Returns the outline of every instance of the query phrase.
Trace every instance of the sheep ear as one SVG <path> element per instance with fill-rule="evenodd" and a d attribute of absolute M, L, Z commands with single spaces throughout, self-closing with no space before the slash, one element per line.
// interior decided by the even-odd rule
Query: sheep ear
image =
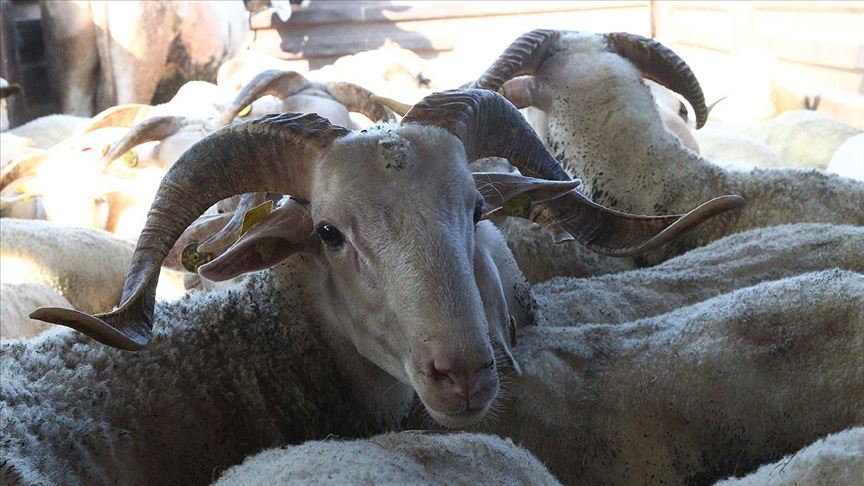
<path fill-rule="evenodd" d="M 269 268 L 279 263 L 296 252 L 310 249 L 315 241 L 314 230 L 311 219 L 305 206 L 294 199 L 285 199 L 283 204 L 259 220 L 226 251 L 215 259 L 198 268 L 198 275 L 213 281 L 224 281 L 246 273 Z"/>
<path fill-rule="evenodd" d="M 505 82 L 498 91 L 502 95 L 515 106 L 520 109 L 528 107 L 536 107 L 543 110 L 548 110 L 552 98 L 551 93 L 544 85 L 533 76 L 520 76 Z"/>
<path fill-rule="evenodd" d="M 496 215 L 526 217 L 532 205 L 556 198 L 571 191 L 581 184 L 580 180 L 559 181 L 533 178 L 513 173 L 485 172 L 475 172 L 473 175 L 476 188 L 484 198 L 483 212 L 482 217 L 487 218 Z"/>

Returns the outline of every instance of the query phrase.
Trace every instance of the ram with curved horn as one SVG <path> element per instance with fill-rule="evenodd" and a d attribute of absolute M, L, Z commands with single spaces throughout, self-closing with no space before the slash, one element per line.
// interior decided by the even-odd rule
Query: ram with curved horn
<path fill-rule="evenodd" d="M 548 115 L 546 144 L 567 170 L 584 179 L 583 191 L 594 201 L 622 211 L 641 213 L 681 213 L 707 199 L 724 194 L 739 194 L 747 200 L 747 209 L 731 212 L 679 238 L 676 243 L 641 259 L 652 264 L 724 236 L 757 227 L 800 222 L 823 222 L 864 225 L 864 183 L 818 173 L 789 170 L 759 170 L 749 173 L 726 171 L 688 149 L 664 127 L 644 78 L 648 78 L 683 96 L 695 110 L 697 128 L 704 125 L 708 112 L 697 77 L 677 54 L 657 41 L 629 33 L 602 34 L 534 30 L 516 39 L 471 86 L 500 92 L 518 107 L 533 106 Z"/>
<path fill-rule="evenodd" d="M 382 124 L 357 133 L 312 114 L 271 115 L 225 127 L 190 148 L 164 176 L 137 244 L 118 309 L 94 316 L 71 309 L 41 308 L 31 317 L 72 327 L 103 343 L 123 349 L 139 350 L 147 346 L 154 326 L 155 288 L 162 262 L 184 230 L 208 208 L 222 199 L 247 192 L 272 192 L 291 196 L 259 221 L 222 255 L 199 268 L 199 274 L 214 281 L 272 267 L 298 252 L 311 270 L 303 284 L 317 295 L 308 304 L 331 331 L 349 340 L 360 355 L 416 391 L 431 416 L 442 425 L 460 428 L 483 417 L 499 390 L 498 360 L 493 349 L 510 356 L 512 321 L 522 326 L 532 324 L 524 287 L 514 283 L 512 260 L 494 226 L 481 218 L 500 207 L 508 214 L 525 216 L 538 207 L 553 214 L 562 228 L 589 247 L 615 255 L 649 250 L 703 219 L 743 203 L 738 196 L 720 197 L 683 216 L 644 217 L 619 213 L 594 203 L 575 189 L 579 182 L 569 178 L 516 110 L 499 94 L 482 90 L 456 90 L 432 95 L 419 102 L 398 125 Z M 526 175 L 502 177 L 491 173 L 471 175 L 468 162 L 484 156 L 506 157 Z"/>

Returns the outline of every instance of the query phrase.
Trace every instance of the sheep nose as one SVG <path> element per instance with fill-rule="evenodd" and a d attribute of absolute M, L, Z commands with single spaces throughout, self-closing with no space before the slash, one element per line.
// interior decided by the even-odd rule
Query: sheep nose
<path fill-rule="evenodd" d="M 433 360 L 431 377 L 435 380 L 440 382 L 454 394 L 463 400 L 466 408 L 470 410 L 477 400 L 472 400 L 482 393 L 489 389 L 495 380 L 494 360 L 490 359 L 479 364 L 464 366 L 452 366 L 445 360 Z"/>

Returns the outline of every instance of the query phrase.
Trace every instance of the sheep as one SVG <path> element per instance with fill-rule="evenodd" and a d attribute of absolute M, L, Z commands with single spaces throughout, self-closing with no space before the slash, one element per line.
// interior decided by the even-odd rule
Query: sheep
<path fill-rule="evenodd" d="M 143 484 L 206 484 L 213 480 L 213 470 L 230 467 L 263 448 L 324 438 L 332 433 L 344 437 L 361 437 L 396 429 L 411 407 L 410 390 L 358 355 L 348 338 L 319 325 L 319 319 L 307 312 L 308 290 L 301 285 L 304 270 L 301 258 L 292 258 L 276 271 L 253 275 L 239 287 L 220 292 L 198 293 L 155 307 L 157 326 L 147 352 L 131 354 L 96 344 L 78 333 L 60 329 L 29 342 L 0 342 L 0 480 L 5 484 L 81 484 L 104 483 Z"/>
<path fill-rule="evenodd" d="M 315 288 L 323 317 L 337 327 L 352 322 L 354 342 L 359 352 L 396 378 L 414 387 L 437 421 L 453 426 L 478 420 L 498 388 L 489 333 L 507 355 L 512 322 L 532 322 L 526 283 L 516 276 L 503 240 L 483 218 L 502 213 L 534 219 L 533 200 L 547 204 L 546 223 L 597 251 L 628 255 L 653 248 L 706 218 L 741 205 L 735 196 L 709 201 L 683 217 L 648 218 L 605 210 L 574 189 L 579 181 L 557 181 L 507 174 L 470 174 L 467 161 L 485 155 L 506 154 L 517 167 L 534 174 L 556 174 L 561 169 L 514 108 L 499 95 L 484 90 L 457 90 L 429 96 L 397 125 L 382 125 L 358 133 L 335 126 L 315 114 L 274 115 L 230 126 L 212 134 L 188 150 L 163 178 L 138 243 L 118 310 L 94 317 L 78 311 L 50 308 L 34 311 L 34 317 L 75 327 L 103 343 L 130 350 L 142 349 L 149 340 L 155 286 L 163 259 L 190 223 L 214 203 L 236 194 L 258 190 L 291 195 L 239 239 L 229 250 L 197 270 L 202 277 L 219 281 L 275 265 L 294 252 L 306 253 L 320 280 L 307 283 Z M 375 245 L 368 246 L 353 225 L 368 226 L 374 233 Z M 513 136 L 505 142 L 493 138 L 489 131 L 505 127 Z M 464 402 L 456 399 L 464 386 L 477 392 Z M 431 380 L 444 373 L 454 386 Z M 425 337 L 422 345 L 411 345 L 418 332 Z M 355 284 L 355 270 L 369 286 Z M 437 294 L 437 288 L 449 288 L 447 295 Z M 436 294 L 447 303 L 434 305 Z M 405 186 L 410 181 L 410 197 L 405 197 Z M 406 221 L 391 221 L 391 214 Z"/>
<path fill-rule="evenodd" d="M 249 28 L 247 11 L 242 2 L 235 0 L 226 2 L 136 2 L 119 4 L 87 1 L 71 2 L 41 2 L 42 19 L 51 80 L 57 80 L 62 112 L 85 116 L 114 105 L 129 103 L 149 103 L 153 98 L 160 99 L 187 79 L 215 79 L 216 70 L 221 62 L 238 52 Z"/>
<path fill-rule="evenodd" d="M 729 213 L 684 236 L 660 252 L 643 257 L 643 263 L 655 263 L 723 236 L 755 227 L 800 222 L 820 222 L 864 225 L 864 183 L 810 171 L 776 170 L 756 170 L 746 173 L 723 170 L 684 147 L 664 129 L 653 99 L 642 78 L 649 77 L 682 94 L 694 108 L 698 128 L 706 122 L 708 112 L 698 81 L 683 61 L 656 41 L 625 33 L 597 35 L 586 33 L 537 30 L 523 35 L 473 84 L 477 87 L 502 91 L 518 106 L 534 106 L 547 112 L 549 119 L 547 142 L 550 149 L 568 170 L 584 179 L 584 191 L 594 199 L 622 211 L 644 213 L 675 213 L 715 194 L 732 193 L 741 195 L 749 202 L 743 210 Z M 517 78 L 505 84 L 512 76 L 532 74 L 530 78 Z"/>
<path fill-rule="evenodd" d="M 68 227 L 42 221 L 1 218 L 0 226 L 0 282 L 11 284 L 22 284 L 26 283 L 43 285 L 55 291 L 77 308 L 86 309 L 90 312 L 110 311 L 120 298 L 126 271 L 131 261 L 134 245 L 105 232 L 86 228 Z M 167 299 L 180 296 L 185 293 L 177 273 L 165 272 L 160 280 L 159 297 Z"/>
<path fill-rule="evenodd" d="M 29 283 L 11 284 L 0 282 L 0 331 L 0 338 L 26 338 L 35 337 L 43 331 L 54 326 L 27 317 L 33 308 L 48 306 L 72 306 L 69 302 L 52 289 L 43 285 Z"/>
<path fill-rule="evenodd" d="M 731 292 L 663 315 L 615 325 L 539 326 L 519 330 L 514 354 L 522 369 L 521 375 L 510 374 L 496 422 L 479 425 L 476 431 L 508 437 L 532 452 L 565 484 L 634 484 L 647 479 L 656 484 L 705 484 L 777 459 L 825 435 L 864 422 L 864 367 L 864 274 L 833 269 L 765 283 Z M 582 305 L 594 305 L 589 298 Z M 627 300 L 615 304 L 626 307 Z"/>
<path fill-rule="evenodd" d="M 848 139 L 861 133 L 859 130 L 839 122 L 830 117 L 816 111 L 806 110 L 788 110 L 771 119 L 745 129 L 746 134 L 768 145 L 779 154 L 780 158 L 790 165 L 796 167 L 826 169 L 835 151 Z"/>
<path fill-rule="evenodd" d="M 826 170 L 828 172 L 855 179 L 860 181 L 864 181 L 864 134 L 858 134 L 848 139 L 836 150 L 831 159 Z"/>
<path fill-rule="evenodd" d="M 532 290 L 550 305 L 541 310 L 549 323 L 572 323 L 617 324 L 640 318 L 656 316 L 742 287 L 828 268 L 840 268 L 864 274 L 864 261 L 861 257 L 861 250 L 864 246 L 864 227 L 805 223 L 754 229 L 725 237 L 666 261 L 656 267 L 606 275 L 589 279 L 557 278 L 535 285 Z M 590 307 L 583 304 L 587 301 L 594 302 Z"/>
<path fill-rule="evenodd" d="M 772 148 L 761 142 L 739 131 L 714 123 L 708 123 L 694 134 L 700 148 L 700 154 L 707 160 L 726 169 L 749 171 L 756 167 L 767 168 L 789 167 Z"/>
<path fill-rule="evenodd" d="M 466 433 L 454 434 L 432 434 L 415 431 L 406 431 L 375 436 L 365 440 L 347 441 L 323 441 L 307 442 L 301 445 L 264 451 L 225 471 L 214 484 L 220 486 L 238 484 L 251 485 L 328 483 L 341 484 L 487 484 L 520 484 L 555 485 L 560 484 L 539 461 L 528 452 L 511 441 L 493 436 Z"/>
<path fill-rule="evenodd" d="M 775 463 L 762 466 L 756 471 L 741 478 L 730 478 L 717 482 L 714 486 L 778 486 L 792 484 L 802 486 L 815 486 L 829 484 L 859 484 L 864 476 L 864 427 L 855 427 L 825 437 L 798 451 L 781 459 Z"/>
<path fill-rule="evenodd" d="M 7 133 L 20 137 L 32 140 L 35 147 L 42 149 L 48 149 L 78 133 L 90 123 L 90 118 L 60 114 L 54 114 L 37 118 L 12 129 Z"/>
<path fill-rule="evenodd" d="M 6 167 L 15 160 L 36 153 L 40 152 L 40 149 L 36 148 L 35 143 L 32 139 L 21 137 L 8 133 L 0 133 L 0 171 L 5 170 Z"/>

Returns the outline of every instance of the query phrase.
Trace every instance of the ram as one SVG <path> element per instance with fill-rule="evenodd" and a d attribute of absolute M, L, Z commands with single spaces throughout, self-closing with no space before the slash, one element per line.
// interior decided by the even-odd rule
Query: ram
<path fill-rule="evenodd" d="M 9 350 L 16 380 L 5 392 L 4 432 L 15 436 L 0 441 L 5 465 L 51 482 L 71 475 L 90 480 L 104 473 L 110 482 L 129 474 L 156 482 L 179 482 L 182 475 L 206 474 L 215 466 L 235 463 L 269 441 L 295 442 L 328 433 L 357 435 L 371 421 L 352 420 L 372 408 L 376 425 L 402 420 L 414 391 L 435 420 L 451 428 L 475 423 L 486 414 L 499 389 L 499 368 L 515 367 L 511 349 L 514 328 L 536 322 L 536 306 L 499 233 L 482 217 L 501 211 L 532 218 L 532 202 L 542 203 L 550 224 L 597 250 L 626 255 L 656 247 L 700 220 L 742 204 L 734 195 L 712 200 L 684 217 L 648 218 L 606 210 L 574 189 L 579 182 L 493 174 L 472 177 L 467 162 L 485 156 L 504 156 L 527 174 L 558 175 L 561 169 L 517 111 L 499 95 L 481 89 L 430 94 L 397 125 L 381 125 L 357 133 L 333 125 L 317 115 L 281 114 L 224 127 L 195 145 L 176 162 L 163 179 L 135 251 L 118 309 L 94 316 L 70 309 L 41 308 L 30 317 L 72 327 L 103 343 L 131 351 L 148 347 L 156 324 L 156 341 L 139 357 L 122 358 L 115 350 L 74 344 L 82 338 L 66 334 L 44 344 L 80 363 L 97 361 L 114 365 L 92 367 L 80 379 L 97 382 L 115 374 L 135 376 L 131 389 L 86 404 L 54 393 L 55 387 L 44 380 L 45 362 L 33 362 L 26 347 Z M 277 270 L 248 278 L 242 291 L 198 293 L 176 303 L 155 305 L 155 290 L 162 261 L 189 224 L 216 202 L 246 192 L 272 192 L 291 195 L 220 256 L 198 269 L 200 274 L 215 281 L 274 266 Z M 253 397 L 246 403 L 219 386 L 230 382 L 285 391 L 269 407 Z M 188 373 L 195 385 L 183 386 L 156 364 L 167 360 L 213 374 L 204 382 Z M 32 431 L 41 414 L 53 416 L 83 415 L 73 426 Z M 266 417 L 263 431 L 248 424 L 256 409 L 284 414 L 275 423 Z M 93 421 L 110 414 L 113 430 L 79 436 Z M 39 409 L 28 409 L 21 399 L 44 394 Z M 361 406 L 346 397 L 346 390 L 356 390 L 370 402 Z M 223 360 L 238 353 L 232 347 L 243 348 L 235 370 Z M 170 432 L 144 425 L 153 419 L 170 424 Z M 314 324 L 291 329 L 304 314 L 314 318 Z M 91 398 L 99 392 L 65 383 L 63 392 L 85 389 Z M 44 454 L 48 444 L 64 452 L 58 456 Z M 297 331 L 295 341 L 277 338 Z"/>
<path fill-rule="evenodd" d="M 12 338 L 29 338 L 37 336 L 43 331 L 54 327 L 43 322 L 32 319 L 28 317 L 33 308 L 49 306 L 71 306 L 69 302 L 51 288 L 43 285 L 29 283 L 11 284 L 0 282 L 0 337 L 5 339 Z"/>
<path fill-rule="evenodd" d="M 664 128 L 650 92 L 642 77 L 653 79 L 685 97 L 694 108 L 698 128 L 705 123 L 708 111 L 699 83 L 684 61 L 657 41 L 626 33 L 602 34 L 537 30 L 523 35 L 473 84 L 477 87 L 501 91 L 518 106 L 536 106 L 549 114 L 547 144 L 566 169 L 584 178 L 586 193 L 596 200 L 622 211 L 645 213 L 678 213 L 713 195 L 732 193 L 742 195 L 748 202 L 747 208 L 721 217 L 679 239 L 660 253 L 646 257 L 646 262 L 655 262 L 721 237 L 753 227 L 800 222 L 817 222 L 864 225 L 864 183 L 812 171 L 782 170 L 757 170 L 747 173 L 721 169 L 685 147 Z"/>

